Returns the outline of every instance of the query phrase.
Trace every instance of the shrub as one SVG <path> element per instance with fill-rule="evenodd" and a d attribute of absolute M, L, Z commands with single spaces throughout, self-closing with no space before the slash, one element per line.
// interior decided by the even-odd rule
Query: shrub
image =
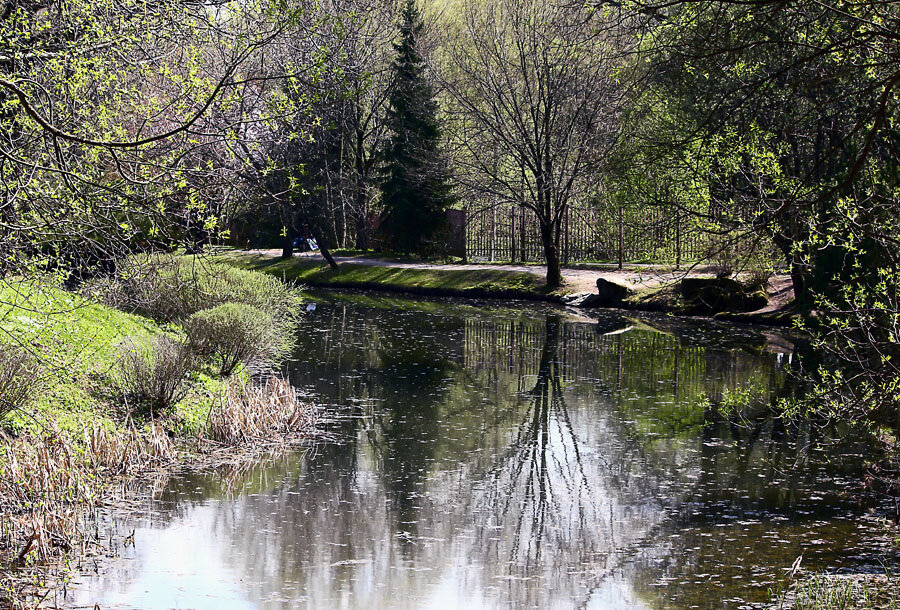
<path fill-rule="evenodd" d="M 34 397 L 40 381 L 40 372 L 33 360 L 26 352 L 14 346 L 6 345 L 0 345 L 0 420 L 4 419 L 9 414 L 26 406 Z"/>
<path fill-rule="evenodd" d="M 118 363 L 118 383 L 126 398 L 132 398 L 152 410 L 167 410 L 184 397 L 186 391 L 185 378 L 193 366 L 193 355 L 188 345 L 160 334 L 148 341 L 137 341 L 129 337 L 119 344 L 120 356 Z"/>
<path fill-rule="evenodd" d="M 242 269 L 192 256 L 173 257 L 167 255 L 132 259 L 121 266 L 114 288 L 105 286 L 104 300 L 110 305 L 130 307 L 158 320 L 173 322 L 180 322 L 197 312 L 230 302 L 248 305 L 268 313 L 280 327 L 292 326 L 298 318 L 301 299 L 297 291 L 278 279 L 261 273 Z"/>
<path fill-rule="evenodd" d="M 287 348 L 281 329 L 276 325 L 272 316 L 266 312 L 248 305 L 237 303 L 227 303 L 193 314 L 184 324 L 190 345 L 200 355 L 216 355 L 220 361 L 220 375 L 230 375 L 238 364 L 274 360 L 281 356 Z"/>

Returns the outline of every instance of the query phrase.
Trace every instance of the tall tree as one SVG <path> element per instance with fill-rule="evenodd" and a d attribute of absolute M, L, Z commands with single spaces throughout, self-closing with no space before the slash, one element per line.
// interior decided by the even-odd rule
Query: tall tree
<path fill-rule="evenodd" d="M 330 58 L 343 77 L 344 90 L 338 121 L 342 131 L 339 149 L 340 163 L 332 164 L 329 183 L 337 187 L 340 193 L 334 200 L 340 210 L 341 234 L 337 236 L 342 246 L 346 247 L 349 237 L 355 238 L 355 248 L 362 250 L 369 249 L 371 244 L 370 234 L 372 205 L 378 194 L 378 157 L 385 144 L 386 137 L 385 118 L 390 90 L 391 66 L 394 54 L 392 45 L 399 8 L 393 0 L 330 0 L 333 13 L 341 15 L 341 52 L 332 54 Z"/>
<path fill-rule="evenodd" d="M 437 116 L 438 108 L 433 89 L 426 74 L 426 68 L 420 49 L 423 27 L 423 20 L 414 0 L 407 0 L 401 13 L 400 40 L 394 45 L 397 55 L 392 67 L 393 77 L 386 122 L 390 135 L 388 146 L 384 152 L 384 166 L 381 187 L 384 212 L 382 231 L 388 247 L 394 251 L 426 253 L 433 244 L 433 239 L 445 223 L 445 210 L 454 202 L 447 163 L 440 150 L 441 132 Z"/>
<path fill-rule="evenodd" d="M 455 141 L 461 150 L 459 163 L 472 187 L 488 200 L 512 202 L 532 211 L 537 218 L 546 262 L 548 286 L 561 286 L 560 237 L 567 210 L 574 199 L 587 196 L 593 190 L 596 171 L 607 158 L 615 142 L 618 113 L 625 96 L 616 76 L 621 40 L 600 14 L 587 18 L 561 1 L 525 0 L 515 2 L 470 0 L 466 3 L 461 30 L 450 47 L 447 70 L 448 86 L 454 101 Z"/>
<path fill-rule="evenodd" d="M 342 38 L 339 33 L 344 15 L 328 11 L 328 6 L 320 13 L 312 13 L 307 17 L 314 26 L 307 36 L 292 36 L 270 50 L 273 62 L 281 65 L 281 72 L 291 74 L 293 78 L 278 80 L 257 102 L 264 117 L 273 107 L 279 110 L 277 116 L 271 116 L 261 125 L 248 128 L 235 143 L 233 154 L 238 161 L 237 171 L 249 186 L 255 200 L 249 204 L 248 209 L 260 207 L 261 213 L 277 216 L 281 230 L 282 258 L 292 257 L 294 237 L 313 237 L 318 242 L 323 256 L 334 269 L 338 266 L 328 250 L 336 235 L 329 228 L 333 215 L 333 198 L 335 191 L 330 179 L 340 173 L 332 166 L 341 163 L 339 121 L 345 85 L 336 67 L 326 59 L 341 52 Z"/>

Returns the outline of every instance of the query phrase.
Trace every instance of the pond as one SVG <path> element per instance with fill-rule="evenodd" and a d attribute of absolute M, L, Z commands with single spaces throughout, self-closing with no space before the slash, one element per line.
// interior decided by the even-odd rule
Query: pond
<path fill-rule="evenodd" d="M 829 442 L 815 425 L 789 425 L 766 414 L 773 401 L 799 391 L 787 372 L 795 358 L 791 340 L 776 333 L 709 322 L 567 310 L 547 305 L 381 298 L 352 294 L 314 294 L 286 375 L 329 412 L 328 438 L 303 451 L 244 467 L 171 478 L 142 516 L 110 519 L 104 535 L 117 541 L 117 556 L 71 586 L 67 604 L 103 608 L 342 608 L 355 609 L 472 608 L 749 608 L 766 601 L 799 555 L 806 570 L 879 570 L 882 505 L 861 493 L 861 472 L 869 447 Z M 716 404 L 738 404 L 728 419 L 717 415 Z M 123 546 L 120 540 L 134 529 L 134 543 Z"/>

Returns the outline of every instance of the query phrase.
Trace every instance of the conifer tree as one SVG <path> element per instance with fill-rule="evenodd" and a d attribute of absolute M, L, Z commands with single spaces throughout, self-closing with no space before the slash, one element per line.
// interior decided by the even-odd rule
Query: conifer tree
<path fill-rule="evenodd" d="M 419 47 L 423 26 L 423 20 L 414 0 L 407 0 L 401 14 L 399 41 L 393 45 L 398 55 L 392 65 L 392 86 L 386 122 L 390 135 L 383 157 L 381 188 L 384 213 L 381 230 L 386 246 L 396 252 L 425 254 L 432 250 L 436 240 L 445 224 L 445 210 L 454 202 L 446 160 L 441 153 L 439 143 L 441 132 L 437 117 L 438 106 L 425 72 L 426 68 Z"/>

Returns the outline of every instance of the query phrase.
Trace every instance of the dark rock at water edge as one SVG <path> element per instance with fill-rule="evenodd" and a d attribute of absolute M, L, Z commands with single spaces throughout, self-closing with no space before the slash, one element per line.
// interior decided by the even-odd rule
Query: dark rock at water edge
<path fill-rule="evenodd" d="M 746 286 L 733 279 L 727 278 L 683 278 L 680 283 L 679 289 L 684 302 L 686 313 L 705 315 L 723 312 L 745 312 L 757 310 L 765 306 L 768 302 L 768 298 L 763 290 Z"/>
<path fill-rule="evenodd" d="M 598 291 L 595 301 L 597 307 L 617 307 L 622 305 L 625 299 L 634 293 L 633 289 L 625 285 L 617 283 L 613 281 L 602 278 L 598 278 L 596 283 Z"/>

